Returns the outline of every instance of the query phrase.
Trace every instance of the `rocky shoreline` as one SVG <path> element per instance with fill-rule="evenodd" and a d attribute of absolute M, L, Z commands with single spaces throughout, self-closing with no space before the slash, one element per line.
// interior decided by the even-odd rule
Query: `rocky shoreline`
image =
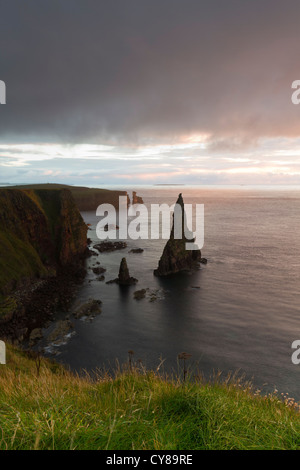
<path fill-rule="evenodd" d="M 85 277 L 86 273 L 84 266 L 84 260 L 88 254 L 87 252 L 86 256 L 80 259 L 77 264 L 59 269 L 56 276 L 46 279 L 36 281 L 25 287 L 16 291 L 13 296 L 16 303 L 16 307 L 9 318 L 3 319 L 0 323 L 0 337 L 16 344 L 20 344 L 28 342 L 32 331 L 37 329 L 44 328 L 49 322 L 53 321 L 55 313 L 60 310 L 68 310 L 78 288 L 82 283 Z"/>

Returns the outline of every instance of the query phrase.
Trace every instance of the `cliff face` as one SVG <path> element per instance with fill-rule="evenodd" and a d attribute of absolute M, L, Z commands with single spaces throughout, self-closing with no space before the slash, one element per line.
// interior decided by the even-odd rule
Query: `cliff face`
<path fill-rule="evenodd" d="M 0 295 L 6 295 L 13 291 L 22 281 L 55 275 L 59 267 L 67 266 L 72 263 L 85 252 L 87 243 L 87 228 L 75 204 L 71 194 L 68 190 L 25 190 L 4 189 L 0 191 Z"/>
<path fill-rule="evenodd" d="M 170 238 L 165 246 L 157 268 L 153 273 L 157 276 L 164 276 L 180 272 L 181 271 L 189 270 L 193 268 L 197 262 L 200 262 L 201 258 L 201 250 L 186 250 L 185 242 L 192 242 L 185 237 L 186 220 L 182 195 L 180 194 L 176 203 L 181 207 L 182 218 L 181 219 L 181 224 L 182 238 L 175 238 L 174 235 L 175 228 L 174 227 L 174 216 L 173 219 L 173 223 Z"/>

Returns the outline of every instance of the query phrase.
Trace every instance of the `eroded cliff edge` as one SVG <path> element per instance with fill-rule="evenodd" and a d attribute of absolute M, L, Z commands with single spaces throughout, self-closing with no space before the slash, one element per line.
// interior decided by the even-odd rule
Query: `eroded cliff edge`
<path fill-rule="evenodd" d="M 44 321 L 54 304 L 61 302 L 63 297 L 70 297 L 70 287 L 74 280 L 83 275 L 82 261 L 87 251 L 87 228 L 69 190 L 65 189 L 49 190 L 40 189 L 32 190 L 0 189 L 0 332 L 9 336 L 14 336 L 16 329 L 32 328 Z"/>

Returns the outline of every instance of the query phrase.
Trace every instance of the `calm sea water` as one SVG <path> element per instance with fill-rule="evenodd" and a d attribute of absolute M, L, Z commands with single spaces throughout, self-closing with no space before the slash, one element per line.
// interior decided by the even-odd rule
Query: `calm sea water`
<path fill-rule="evenodd" d="M 102 313 L 91 322 L 75 321 L 75 334 L 62 349 L 57 359 L 69 365 L 76 370 L 114 367 L 116 358 L 122 363 L 128 360 L 128 350 L 133 350 L 135 359 L 140 359 L 148 368 L 155 368 L 163 359 L 165 371 L 177 370 L 177 354 L 184 351 L 193 355 L 188 364 L 192 369 L 199 368 L 207 378 L 215 371 L 220 370 L 224 376 L 230 371 L 242 373 L 264 391 L 272 391 L 275 387 L 281 392 L 286 392 L 300 400 L 300 365 L 294 365 L 291 360 L 291 343 L 300 336 L 300 190 L 294 188 L 276 189 L 229 189 L 162 187 L 136 188 L 148 207 L 152 203 L 175 203 L 179 192 L 183 193 L 184 203 L 205 204 L 205 243 L 201 253 L 208 259 L 208 264 L 192 274 L 184 273 L 165 279 L 154 277 L 153 272 L 161 255 L 165 240 L 129 240 L 127 249 L 91 257 L 88 261 L 88 274 L 75 302 L 84 302 L 93 297 L 103 301 Z M 122 290 L 117 284 L 108 285 L 98 281 L 90 268 L 98 261 L 106 268 L 105 281 L 117 277 L 120 260 L 125 255 L 127 259 L 130 274 L 139 280 L 137 285 Z M 158 299 L 152 302 L 148 298 L 138 301 L 133 298 L 133 291 L 147 287 L 158 294 Z M 95 230 L 98 219 L 94 213 L 83 213 L 84 220 L 92 225 L 88 235 L 94 243 L 98 242 Z M 143 254 L 128 254 L 129 249 L 138 247 L 144 248 Z"/>

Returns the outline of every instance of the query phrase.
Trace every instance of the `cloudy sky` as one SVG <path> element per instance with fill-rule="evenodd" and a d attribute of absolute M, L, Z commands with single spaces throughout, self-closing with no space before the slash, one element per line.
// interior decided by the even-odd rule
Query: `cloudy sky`
<path fill-rule="evenodd" d="M 299 0 L 101 0 L 0 0 L 0 79 L 6 83 L 7 105 L 0 105 L 0 183 L 56 182 L 87 185 L 175 183 L 197 184 L 300 184 L 300 107 L 291 103 L 292 82 L 300 78 L 300 4 Z"/>

